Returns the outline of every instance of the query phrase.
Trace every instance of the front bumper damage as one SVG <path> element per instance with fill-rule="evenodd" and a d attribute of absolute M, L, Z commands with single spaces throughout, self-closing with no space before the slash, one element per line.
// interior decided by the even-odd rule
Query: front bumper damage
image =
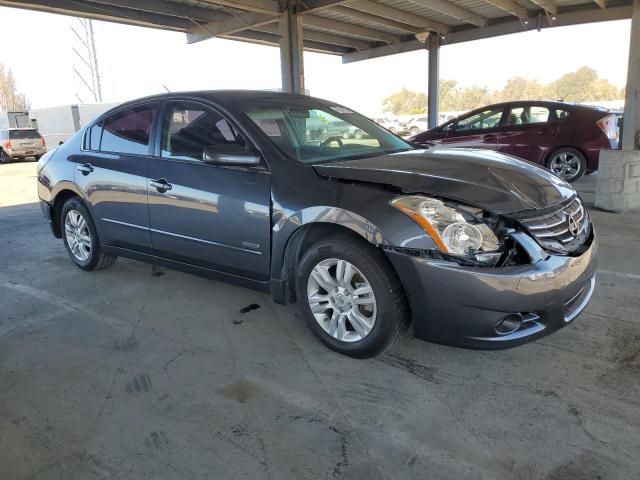
<path fill-rule="evenodd" d="M 590 245 L 579 257 L 548 255 L 531 237 L 523 233 L 511 235 L 531 259 L 531 263 L 500 268 L 466 267 L 453 262 L 408 255 L 399 251 L 387 250 L 386 253 L 400 277 L 408 296 L 412 312 L 414 336 L 438 343 L 475 348 L 497 349 L 515 346 L 548 334 L 565 326 L 577 317 L 586 307 L 593 293 L 595 282 L 597 247 L 595 235 L 589 239 Z"/>

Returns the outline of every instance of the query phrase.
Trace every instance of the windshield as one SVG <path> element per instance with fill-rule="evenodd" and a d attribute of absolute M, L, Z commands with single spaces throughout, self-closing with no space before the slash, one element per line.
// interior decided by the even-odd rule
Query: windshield
<path fill-rule="evenodd" d="M 371 120 L 344 107 L 317 102 L 311 99 L 302 101 L 298 99 L 289 101 L 285 99 L 276 103 L 255 104 L 247 105 L 245 111 L 248 116 L 286 156 L 306 164 L 313 164 L 367 157 L 414 149 L 410 144 L 383 129 Z"/>

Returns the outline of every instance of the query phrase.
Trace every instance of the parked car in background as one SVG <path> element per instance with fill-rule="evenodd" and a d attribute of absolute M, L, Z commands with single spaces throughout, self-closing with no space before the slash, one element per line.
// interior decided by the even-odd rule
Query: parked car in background
<path fill-rule="evenodd" d="M 429 129 L 428 120 L 428 115 L 421 116 L 415 117 L 408 122 L 407 127 L 409 131 L 412 136 L 418 135 L 419 133 L 427 131 Z"/>
<path fill-rule="evenodd" d="M 20 160 L 29 157 L 34 157 L 37 161 L 46 151 L 46 147 L 45 142 L 38 130 L 29 128 L 12 128 L 8 129 L 0 130 L 0 163 L 8 163 L 14 160 Z"/>
<path fill-rule="evenodd" d="M 405 135 L 409 133 L 406 123 L 386 117 L 378 117 L 373 120 L 380 125 L 397 135 Z"/>
<path fill-rule="evenodd" d="M 160 95 L 130 102 L 100 116 L 63 145 L 43 156 L 38 165 L 37 184 L 42 210 L 55 236 L 61 238 L 71 261 L 84 270 L 99 270 L 113 265 L 119 255 L 224 280 L 270 293 L 278 303 L 298 303 L 307 326 L 330 348 L 356 358 L 378 354 L 403 333 L 411 321 L 415 336 L 440 343 L 487 348 L 507 348 L 546 335 L 572 322 L 588 304 L 594 290 L 597 244 L 588 212 L 571 186 L 543 168 L 496 153 L 439 148 L 420 150 L 370 120 L 338 104 L 305 96 L 268 92 L 226 91 Z M 346 123 L 367 134 L 361 140 L 332 136 L 322 140 L 308 139 L 306 132 L 317 128 L 317 118 L 327 125 Z"/>
<path fill-rule="evenodd" d="M 597 170 L 599 153 L 601 149 L 618 148 L 618 116 L 607 109 L 559 102 L 539 101 L 522 101 L 502 103 L 479 108 L 433 129 L 412 137 L 411 141 L 418 145 L 429 145 L 440 144 L 454 148 L 460 147 L 490 149 L 521 158 L 544 166 L 568 182 L 576 181 L 583 175 Z"/>

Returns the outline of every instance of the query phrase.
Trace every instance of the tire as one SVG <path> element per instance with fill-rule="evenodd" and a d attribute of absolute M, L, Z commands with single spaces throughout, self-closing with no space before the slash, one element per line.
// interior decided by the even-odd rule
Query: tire
<path fill-rule="evenodd" d="M 41 159 L 42 155 L 37 155 L 34 157 L 36 162 L 37 162 Z"/>
<path fill-rule="evenodd" d="M 330 237 L 315 244 L 304 253 L 296 272 L 296 287 L 298 302 L 303 316 L 314 334 L 329 348 L 345 355 L 357 358 L 368 358 L 379 354 L 398 339 L 407 329 L 409 322 L 409 310 L 405 293 L 395 272 L 382 252 L 365 241 L 343 234 Z M 332 277 L 335 282 L 337 276 L 338 262 L 346 262 L 344 272 L 348 271 L 348 264 L 353 275 L 348 282 L 327 283 L 326 276 L 318 273 L 319 269 Z M 358 320 L 359 328 L 355 327 L 352 319 Z M 367 321 L 361 324 L 362 317 Z M 312 312 L 312 303 L 316 312 Z M 354 295 L 357 290 L 362 293 Z M 366 286 L 370 286 L 371 294 Z"/>
<path fill-rule="evenodd" d="M 552 152 L 546 161 L 545 166 L 555 174 L 564 180 L 570 183 L 574 182 L 583 176 L 586 171 L 586 160 L 584 154 L 575 148 L 567 147 L 562 147 Z"/>
<path fill-rule="evenodd" d="M 101 252 L 102 250 L 94 223 L 88 210 L 82 201 L 77 197 L 71 197 L 62 207 L 60 218 L 60 229 L 65 247 L 70 258 L 79 268 L 88 271 L 92 271 L 104 269 L 111 266 L 115 263 L 117 256 Z M 72 248 L 69 242 L 72 241 L 81 241 Z M 79 236 L 74 236 L 76 231 Z"/>
<path fill-rule="evenodd" d="M 4 150 L 0 150 L 0 163 L 11 163 L 11 158 Z"/>
<path fill-rule="evenodd" d="M 412 127 L 410 130 L 410 135 L 413 136 L 418 135 L 420 133 L 420 129 L 416 127 Z"/>

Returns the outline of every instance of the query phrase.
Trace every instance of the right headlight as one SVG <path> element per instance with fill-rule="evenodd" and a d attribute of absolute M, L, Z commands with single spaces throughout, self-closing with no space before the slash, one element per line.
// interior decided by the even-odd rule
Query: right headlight
<path fill-rule="evenodd" d="M 440 200 L 424 196 L 414 195 L 396 198 L 392 201 L 391 205 L 408 215 L 425 230 L 444 253 L 461 256 L 466 256 L 481 253 L 498 252 L 500 244 L 493 230 L 485 223 L 478 221 L 474 223 L 468 222 L 462 212 L 457 209 L 446 205 Z"/>

